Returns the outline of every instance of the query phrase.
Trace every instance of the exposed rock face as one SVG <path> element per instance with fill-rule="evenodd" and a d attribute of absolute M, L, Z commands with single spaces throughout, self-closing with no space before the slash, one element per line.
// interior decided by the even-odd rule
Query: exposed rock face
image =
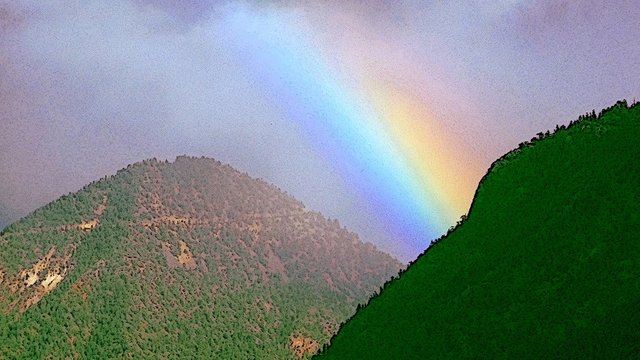
<path fill-rule="evenodd" d="M 52 246 L 48 252 L 31 267 L 26 269 L 20 270 L 15 276 L 7 278 L 5 285 L 9 292 L 16 295 L 14 300 L 9 305 L 7 311 L 17 307 L 21 313 L 37 303 L 46 295 L 58 286 L 67 274 L 71 266 L 70 261 L 73 251 L 73 247 L 68 248 L 65 254 L 59 257 L 55 257 L 56 251 L 56 247 Z M 6 274 L 2 272 L 2 281 L 0 281 L 0 286 L 4 281 Z"/>

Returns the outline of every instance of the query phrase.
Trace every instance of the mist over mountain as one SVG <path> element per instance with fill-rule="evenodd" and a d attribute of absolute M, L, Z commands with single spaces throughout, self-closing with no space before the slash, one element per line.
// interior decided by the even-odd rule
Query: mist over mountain
<path fill-rule="evenodd" d="M 64 196 L 5 229 L 0 236 L 0 341 L 0 354 L 9 358 L 116 358 L 133 357 L 156 358 L 302 358 L 314 353 L 373 291 L 400 270 L 402 264 L 345 229 L 338 222 L 306 209 L 303 204 L 264 181 L 255 179 L 215 160 L 182 156 L 173 163 L 147 159 L 84 187 L 81 191 Z"/>

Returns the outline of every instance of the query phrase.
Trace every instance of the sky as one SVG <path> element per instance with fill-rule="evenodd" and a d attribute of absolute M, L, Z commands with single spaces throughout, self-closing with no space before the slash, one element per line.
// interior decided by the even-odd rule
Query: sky
<path fill-rule="evenodd" d="M 635 1 L 559 1 L 511 0 L 451 2 L 402 0 L 394 1 L 232 1 L 212 0 L 0 1 L 0 228 L 53 200 L 132 163 L 150 158 L 173 160 L 177 155 L 210 156 L 272 183 L 302 201 L 310 209 L 320 211 L 401 260 L 412 260 L 468 211 L 477 183 L 495 159 L 537 133 L 576 119 L 579 115 L 613 105 L 618 100 L 640 98 L 640 5 Z"/>

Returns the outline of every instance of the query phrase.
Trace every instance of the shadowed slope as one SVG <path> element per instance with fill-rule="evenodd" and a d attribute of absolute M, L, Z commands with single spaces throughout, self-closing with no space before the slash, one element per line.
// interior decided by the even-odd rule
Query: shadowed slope
<path fill-rule="evenodd" d="M 351 359 L 494 358 L 631 358 L 640 355 L 640 189 L 640 104 L 628 108 L 625 102 L 620 102 L 596 118 L 595 114 L 585 117 L 552 135 L 542 134 L 496 161 L 479 186 L 468 218 L 423 254 L 397 279 L 392 281 L 348 322 L 342 326 L 321 358 Z"/>

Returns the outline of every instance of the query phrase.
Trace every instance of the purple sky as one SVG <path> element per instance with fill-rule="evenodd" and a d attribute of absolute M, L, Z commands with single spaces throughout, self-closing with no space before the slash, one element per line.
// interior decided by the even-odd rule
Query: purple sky
<path fill-rule="evenodd" d="M 546 1 L 518 0 L 452 2 L 404 1 L 306 1 L 264 1 L 255 6 L 241 1 L 208 1 L 200 0 L 26 1 L 0 0 L 0 169 L 0 228 L 63 194 L 78 190 L 85 184 L 145 158 L 172 159 L 179 154 L 214 157 L 256 177 L 263 177 L 303 201 L 307 206 L 339 221 L 389 252 L 395 249 L 361 208 L 360 201 L 338 175 L 299 135 L 295 127 L 246 75 L 246 71 L 228 51 L 228 39 L 220 36 L 225 18 L 239 9 L 304 24 L 334 57 L 352 67 L 363 64 L 409 82 L 419 79 L 428 83 L 425 93 L 434 113 L 448 121 L 453 132 L 459 132 L 482 163 L 478 167 L 485 170 L 494 159 L 536 133 L 577 118 L 580 114 L 612 105 L 616 100 L 640 98 L 640 6 L 637 1 Z"/>

